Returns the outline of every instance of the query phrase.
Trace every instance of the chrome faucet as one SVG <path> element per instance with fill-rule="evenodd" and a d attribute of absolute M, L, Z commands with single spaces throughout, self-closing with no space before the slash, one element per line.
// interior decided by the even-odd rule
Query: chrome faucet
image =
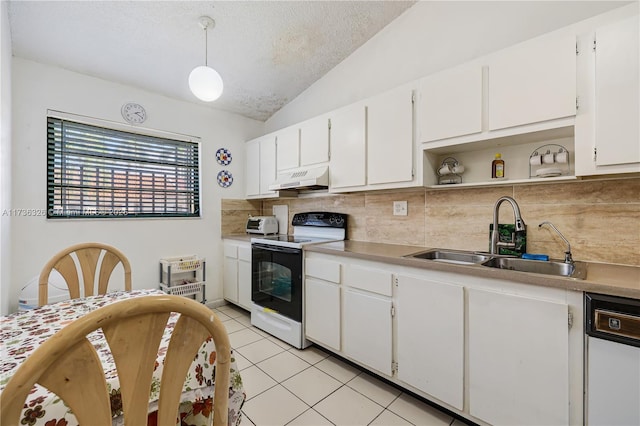
<path fill-rule="evenodd" d="M 521 216 L 520 210 L 518 205 L 514 199 L 508 196 L 503 196 L 498 199 L 494 207 L 493 218 L 493 226 L 491 234 L 490 254 L 498 254 L 499 247 L 516 248 L 515 233 L 512 237 L 512 242 L 503 242 L 499 241 L 499 232 L 498 228 L 499 216 L 499 206 L 505 201 L 509 202 L 514 210 L 515 226 L 515 231 L 525 231 L 525 223 Z"/>
<path fill-rule="evenodd" d="M 574 262 L 572 258 L 571 247 L 569 242 L 563 235 L 551 222 L 547 221 L 544 221 L 538 225 L 540 229 L 543 225 L 548 225 L 557 233 L 558 233 L 567 245 L 567 248 L 565 252 L 565 258 L 564 262 L 567 263 L 573 264 Z"/>

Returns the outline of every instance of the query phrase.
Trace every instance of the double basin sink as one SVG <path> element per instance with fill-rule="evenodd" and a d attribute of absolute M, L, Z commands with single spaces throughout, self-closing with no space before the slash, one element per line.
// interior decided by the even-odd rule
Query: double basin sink
<path fill-rule="evenodd" d="M 524 259 L 513 256 L 499 255 L 482 252 L 476 252 L 452 250 L 433 249 L 404 256 L 405 257 L 448 263 L 466 265 L 479 265 L 485 267 L 504 269 L 516 271 L 558 276 L 579 279 L 585 279 L 587 270 L 586 263 L 577 261 L 570 263 L 554 260 L 544 261 Z"/>

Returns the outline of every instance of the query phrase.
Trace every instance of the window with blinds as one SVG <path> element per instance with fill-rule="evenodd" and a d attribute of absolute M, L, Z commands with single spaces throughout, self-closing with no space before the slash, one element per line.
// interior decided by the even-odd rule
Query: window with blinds
<path fill-rule="evenodd" d="M 47 130 L 47 218 L 181 217 L 199 217 L 199 156 L 198 143 L 142 135 L 69 121 L 64 119 L 48 117 Z"/>

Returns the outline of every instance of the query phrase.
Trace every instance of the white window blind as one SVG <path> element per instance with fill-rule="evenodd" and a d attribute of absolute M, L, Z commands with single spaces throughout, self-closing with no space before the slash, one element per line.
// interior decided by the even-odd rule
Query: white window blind
<path fill-rule="evenodd" d="M 124 217 L 199 217 L 199 154 L 198 143 L 137 134 L 67 120 L 55 117 L 47 117 L 47 205 L 49 218 L 101 218 Z"/>

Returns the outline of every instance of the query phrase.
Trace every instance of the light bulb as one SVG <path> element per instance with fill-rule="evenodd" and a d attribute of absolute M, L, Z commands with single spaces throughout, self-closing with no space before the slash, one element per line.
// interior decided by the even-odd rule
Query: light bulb
<path fill-rule="evenodd" d="M 223 82 L 219 73 L 212 68 L 203 65 L 195 68 L 190 73 L 188 82 L 190 89 L 195 96 L 199 99 L 206 102 L 211 102 L 219 98 L 223 91 Z"/>

